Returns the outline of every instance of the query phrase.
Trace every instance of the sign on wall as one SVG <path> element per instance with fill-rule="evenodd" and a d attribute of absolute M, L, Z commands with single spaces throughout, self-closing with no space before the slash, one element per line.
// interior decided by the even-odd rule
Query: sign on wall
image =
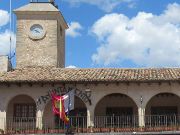
<path fill-rule="evenodd" d="M 79 97 L 84 103 L 89 103 L 90 106 L 91 104 L 91 91 L 80 90 L 76 88 L 72 88 L 70 87 L 66 88 L 62 86 L 59 87 L 55 88 L 54 88 L 46 92 L 46 94 L 39 97 L 36 102 L 37 106 L 42 105 L 40 104 L 45 104 L 49 102 L 50 99 L 51 101 L 51 93 L 53 93 L 53 92 L 57 94 L 58 95 L 63 95 L 67 93 L 72 90 L 75 90 L 75 96 Z"/>

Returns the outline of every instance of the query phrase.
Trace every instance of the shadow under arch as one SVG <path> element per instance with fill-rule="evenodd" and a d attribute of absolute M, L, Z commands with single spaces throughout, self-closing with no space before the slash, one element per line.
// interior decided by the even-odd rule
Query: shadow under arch
<path fill-rule="evenodd" d="M 124 94 L 118 93 L 111 93 L 113 94 L 109 94 L 100 99 L 96 105 L 95 110 L 94 112 L 95 116 L 104 116 L 113 114 L 116 115 L 138 115 L 138 108 L 136 104 L 133 99 L 128 96 Z"/>
<path fill-rule="evenodd" d="M 130 127 L 137 126 L 138 124 L 138 108 L 135 102 L 128 96 L 124 94 L 117 93 L 113 93 L 103 97 L 97 104 L 95 108 L 95 119 L 94 123 L 95 127 L 120 127 Z"/>
<path fill-rule="evenodd" d="M 18 95 L 14 97 L 8 102 L 7 107 L 7 111 L 6 116 L 9 117 L 13 117 L 13 115 L 17 115 L 15 113 L 15 107 L 21 108 L 20 109 L 24 107 L 24 111 L 32 109 L 34 112 L 31 112 L 35 114 L 36 112 L 36 104 L 33 98 L 28 95 L 22 94 L 23 95 Z M 22 116 L 24 115 L 28 115 L 28 113 L 24 112 L 24 114 L 20 114 L 20 112 L 22 112 L 21 110 L 18 115 L 20 116 L 18 117 L 24 117 Z M 29 116 L 32 117 L 36 117 L 34 116 Z M 30 113 L 29 113 L 30 115 L 32 114 Z M 19 107 L 18 106 L 19 104 Z M 28 108 L 29 107 L 31 108 Z M 27 116 L 24 116 L 25 117 Z"/>
<path fill-rule="evenodd" d="M 64 124 L 59 118 L 59 116 L 55 115 L 54 114 L 52 108 L 52 104 L 51 99 L 46 105 L 43 112 L 43 127 L 46 128 L 51 128 L 51 129 L 60 127 L 64 126 Z M 74 103 L 74 110 L 73 110 L 69 112 L 70 122 L 71 122 L 71 119 L 76 119 L 81 117 L 86 118 L 87 114 L 87 109 L 86 105 L 79 97 L 75 96 Z M 86 119 L 83 119 L 83 123 L 86 123 Z M 78 122 L 80 122 L 82 121 L 78 119 Z M 79 125 L 82 123 L 78 123 Z M 70 123 L 73 124 L 74 124 L 74 123 Z"/>
<path fill-rule="evenodd" d="M 180 114 L 180 97 L 177 95 L 173 93 L 167 92 L 162 92 L 155 95 L 147 102 L 145 110 L 145 126 L 148 127 L 170 127 L 174 126 L 179 125 L 180 121 L 178 120 L 180 120 L 178 115 Z"/>
<path fill-rule="evenodd" d="M 27 95 L 21 94 L 23 95 L 18 95 L 14 97 L 8 102 L 7 106 L 6 121 L 6 125 L 7 129 L 15 129 L 19 128 L 24 129 L 26 127 L 30 128 L 28 129 L 32 129 L 36 128 L 36 104 L 33 98 L 28 95 Z M 21 127 L 18 126 L 21 125 Z"/>
<path fill-rule="evenodd" d="M 147 103 L 145 107 L 145 115 L 172 115 L 170 114 L 175 115 L 173 114 L 178 115 L 180 114 L 180 98 L 177 94 L 169 92 L 163 92 L 159 93 L 153 96 Z"/>

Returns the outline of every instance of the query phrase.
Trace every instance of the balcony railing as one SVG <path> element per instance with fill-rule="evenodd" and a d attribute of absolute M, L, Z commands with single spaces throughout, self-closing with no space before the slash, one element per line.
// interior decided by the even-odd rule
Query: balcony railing
<path fill-rule="evenodd" d="M 170 131 L 177 132 L 175 131 L 180 131 L 180 116 L 172 115 L 152 115 L 148 116 L 145 116 L 140 118 L 137 116 L 95 116 L 94 121 L 94 126 L 88 127 L 87 122 L 87 117 L 85 116 L 70 117 L 70 122 L 68 126 L 65 125 L 61 120 L 52 118 L 53 119 L 47 118 L 1 118 L 1 123 L 0 121 L 1 128 L 4 123 L 5 131 L 3 132 L 10 134 L 18 134 L 26 133 L 24 134 L 49 133 L 64 133 L 66 132 L 81 133 L 96 132 L 94 133 L 105 132 L 155 132 Z"/>
<path fill-rule="evenodd" d="M 68 126 L 63 123 L 60 119 L 56 119 L 52 118 L 53 119 L 47 118 L 6 118 L 6 130 L 5 132 L 9 134 L 26 133 L 26 134 L 31 133 L 56 133 L 73 132 L 87 132 L 87 117 L 83 116 L 73 116 L 75 117 L 70 117 L 70 121 Z M 2 120 L 5 121 L 5 119 Z M 70 131 L 67 131 L 68 130 Z"/>

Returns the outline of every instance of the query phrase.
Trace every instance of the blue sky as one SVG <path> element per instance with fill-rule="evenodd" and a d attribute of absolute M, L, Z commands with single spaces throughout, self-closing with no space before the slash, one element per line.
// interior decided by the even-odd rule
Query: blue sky
<path fill-rule="evenodd" d="M 106 67 L 123 67 L 127 68 L 132 67 L 175 67 L 180 66 L 180 0 L 90 0 L 56 0 L 56 3 L 63 14 L 70 28 L 67 32 L 66 41 L 66 66 L 83 68 Z M 9 2 L 6 0 L 0 0 L 0 56 L 8 53 L 8 37 L 10 32 L 8 30 L 9 26 L 6 11 L 9 11 Z M 14 9 L 29 3 L 29 0 L 12 0 L 12 8 Z M 13 39 L 15 38 L 15 23 L 13 20 L 13 25 L 12 29 L 14 30 Z M 15 20 L 15 16 L 13 15 L 14 20 Z"/>

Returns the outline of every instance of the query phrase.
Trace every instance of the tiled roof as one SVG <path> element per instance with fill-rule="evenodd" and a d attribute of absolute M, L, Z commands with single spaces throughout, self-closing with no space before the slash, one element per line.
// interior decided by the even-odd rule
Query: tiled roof
<path fill-rule="evenodd" d="M 58 14 L 56 13 L 60 14 L 60 17 L 61 15 L 63 21 L 65 22 L 63 22 L 65 25 L 66 30 L 68 27 L 67 23 L 62 14 L 61 11 L 52 4 L 48 2 L 43 2 L 45 3 L 41 2 L 32 2 L 28 4 L 21 7 L 12 11 L 15 11 L 13 12 L 17 14 L 21 13 L 19 14 L 23 14 L 27 15 L 26 11 L 27 12 L 32 12 L 33 14 L 37 13 L 41 13 L 50 14 L 52 13 L 55 14 L 53 13 Z"/>
<path fill-rule="evenodd" d="M 24 6 L 14 10 L 14 12 L 27 12 L 25 11 L 30 12 L 28 11 L 35 12 L 41 11 L 44 12 L 42 11 L 47 12 L 59 12 L 59 10 L 50 3 L 41 3 L 35 2 L 37 3 L 30 3 Z"/>
<path fill-rule="evenodd" d="M 132 68 L 132 69 L 111 68 L 106 68 L 100 69 L 102 68 L 81 69 L 71 69 L 63 68 L 43 67 L 32 67 L 30 68 L 26 68 L 18 69 L 6 73 L 0 74 L 0 83 L 7 82 L 137 82 L 168 81 L 180 81 L 180 68 L 158 68 L 140 69 L 142 68 L 136 69 Z"/>

